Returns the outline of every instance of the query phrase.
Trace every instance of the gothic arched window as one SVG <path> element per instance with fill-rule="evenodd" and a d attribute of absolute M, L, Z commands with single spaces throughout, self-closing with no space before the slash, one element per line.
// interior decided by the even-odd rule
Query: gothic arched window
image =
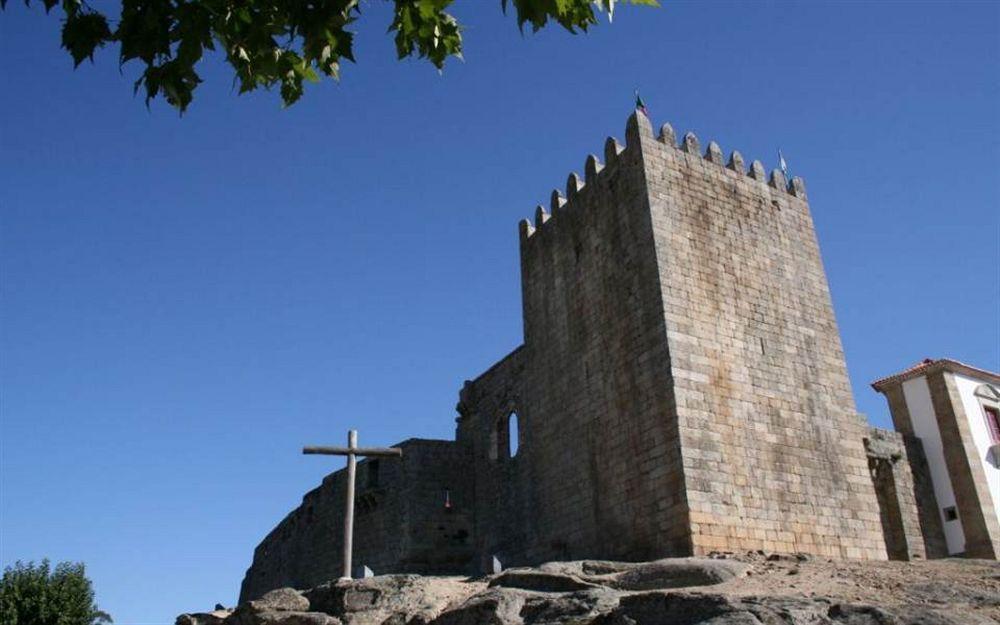
<path fill-rule="evenodd" d="M 516 412 L 512 411 L 505 416 L 498 419 L 491 437 L 490 457 L 494 460 L 514 458 L 517 454 L 522 443 L 519 418 Z"/>
<path fill-rule="evenodd" d="M 520 444 L 520 436 L 518 416 L 514 411 L 507 417 L 508 427 L 508 447 L 509 457 L 513 457 L 517 455 Z"/>

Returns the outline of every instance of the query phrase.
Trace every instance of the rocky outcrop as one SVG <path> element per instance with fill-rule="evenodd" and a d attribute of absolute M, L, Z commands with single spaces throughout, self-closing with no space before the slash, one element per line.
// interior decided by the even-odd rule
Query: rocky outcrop
<path fill-rule="evenodd" d="M 177 617 L 176 621 L 176 625 L 223 625 L 226 618 L 232 614 L 232 610 L 218 609 L 211 612 L 202 612 L 187 614 L 183 614 Z"/>
<path fill-rule="evenodd" d="M 388 575 L 350 581 L 337 581 L 321 585 L 305 592 L 312 608 L 341 618 L 345 625 L 365 625 L 372 623 L 391 625 L 417 624 L 430 623 L 452 606 L 458 604 L 483 587 L 483 584 L 470 584 L 461 578 L 429 577 L 414 575 Z"/>
<path fill-rule="evenodd" d="M 548 563 L 535 568 L 510 569 L 492 577 L 477 578 L 388 575 L 364 579 L 329 582 L 307 590 L 278 589 L 234 609 L 180 615 L 176 625 L 995 625 L 1000 622 L 1000 562 L 947 560 L 927 562 L 837 562 L 755 553 L 737 557 L 730 554 L 716 558 L 681 558 L 642 563 L 590 561 Z"/>
<path fill-rule="evenodd" d="M 241 605 L 234 610 L 219 610 L 209 613 L 183 614 L 177 618 L 176 625 L 342 625 L 341 620 L 327 613 L 318 611 L 310 611 L 310 602 L 302 593 L 290 588 L 282 588 L 268 592 L 258 599 Z"/>

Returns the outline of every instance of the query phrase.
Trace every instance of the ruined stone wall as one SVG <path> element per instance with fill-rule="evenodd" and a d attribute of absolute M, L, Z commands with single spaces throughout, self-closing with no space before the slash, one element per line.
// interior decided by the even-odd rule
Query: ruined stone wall
<path fill-rule="evenodd" d="M 719 549 L 756 549 L 803 552 L 834 557 L 886 559 L 878 508 L 862 441 L 867 429 L 856 411 L 822 264 L 802 181 L 788 185 L 779 170 L 767 178 L 761 163 L 754 161 L 746 172 L 742 156 L 734 152 L 727 163 L 714 141 L 703 154 L 697 138 L 689 132 L 678 144 L 668 124 L 655 140 L 647 118 L 640 114 L 632 121 L 641 142 L 650 198 L 658 270 L 669 340 L 671 376 L 677 409 L 686 496 L 689 503 L 691 538 L 696 555 Z"/>
<path fill-rule="evenodd" d="M 605 144 L 604 166 L 594 155 L 585 160 L 585 179 L 570 175 L 565 196 L 553 191 L 549 213 L 539 206 L 533 224 L 521 223 L 521 257 L 525 366 L 519 408 L 522 437 L 517 488 L 531 491 L 530 506 L 518 512 L 529 520 L 529 540 L 513 553 L 515 562 L 590 557 L 637 559 L 690 553 L 679 452 L 669 381 L 669 358 L 644 169 L 638 137 L 627 132 L 625 149 L 611 138 Z"/>
<path fill-rule="evenodd" d="M 377 572 L 408 572 L 430 574 L 470 569 L 472 552 L 470 508 L 464 494 L 470 490 L 466 458 L 454 442 L 412 439 L 397 445 L 403 449 L 403 459 L 383 458 L 362 460 L 357 469 L 354 538 L 354 565 L 366 565 Z M 343 524 L 346 471 L 340 470 L 325 477 L 321 485 L 304 496 L 301 505 L 286 516 L 257 547 L 241 588 L 240 602 L 255 598 L 269 590 L 284 586 L 307 588 L 340 576 L 342 564 Z M 445 491 L 451 489 L 451 508 L 445 509 Z"/>
<path fill-rule="evenodd" d="M 474 380 L 466 383 L 460 394 L 457 441 L 471 461 L 474 487 L 472 493 L 476 548 L 481 557 L 498 556 L 506 565 L 516 562 L 525 546 L 534 541 L 532 511 L 534 507 L 533 489 L 527 474 L 526 453 L 521 449 L 515 457 L 507 453 L 512 444 L 508 422 L 511 414 L 523 410 L 522 387 L 525 370 L 524 349 L 518 348 Z M 519 412 L 518 422 L 520 434 L 524 419 Z"/>
<path fill-rule="evenodd" d="M 919 491 L 915 482 L 903 435 L 897 432 L 871 427 L 865 440 L 865 448 L 868 455 L 869 467 L 879 506 L 883 532 L 889 559 L 901 560 L 924 559 L 928 557 L 918 502 L 927 493 Z"/>
<path fill-rule="evenodd" d="M 414 453 L 408 453 L 405 446 L 403 464 L 406 478 L 399 496 L 403 504 L 402 527 L 389 527 L 387 532 L 402 533 L 404 542 L 398 565 L 387 564 L 382 570 L 402 573 L 445 574 L 471 573 L 475 571 L 473 532 L 473 511 L 471 499 L 473 473 L 470 460 L 466 451 L 452 441 L 420 440 L 414 442 Z M 373 544 L 371 549 L 376 550 L 378 544 Z M 380 532 L 379 536 L 385 539 L 385 534 Z"/>

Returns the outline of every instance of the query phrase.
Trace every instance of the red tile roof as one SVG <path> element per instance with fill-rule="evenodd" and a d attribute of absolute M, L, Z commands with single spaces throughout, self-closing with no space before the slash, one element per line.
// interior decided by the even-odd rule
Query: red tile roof
<path fill-rule="evenodd" d="M 976 367 L 951 359 L 944 358 L 938 359 L 927 358 L 900 372 L 877 380 L 871 383 L 872 388 L 880 392 L 882 388 L 892 383 L 899 382 L 914 378 L 939 368 L 969 376 L 987 379 L 994 383 L 1000 383 L 1000 374 Z"/>

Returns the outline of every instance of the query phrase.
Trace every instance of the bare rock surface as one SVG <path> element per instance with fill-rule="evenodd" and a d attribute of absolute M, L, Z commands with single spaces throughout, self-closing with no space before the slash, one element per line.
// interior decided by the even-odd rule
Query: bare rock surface
<path fill-rule="evenodd" d="M 280 610 L 265 610 L 257 612 L 244 614 L 242 619 L 235 621 L 226 621 L 226 625 L 231 623 L 241 625 L 341 625 L 341 621 L 335 617 L 319 612 L 290 611 Z"/>
<path fill-rule="evenodd" d="M 231 610 L 180 615 L 176 625 L 1000 625 L 1000 562 L 950 559 L 925 562 L 874 562 L 818 560 L 801 556 L 756 554 L 721 554 L 712 558 L 680 558 L 641 563 L 594 561 L 554 562 L 531 568 L 510 569 L 497 575 L 479 578 L 388 575 L 356 580 L 329 582 L 308 590 L 279 589 Z"/>
<path fill-rule="evenodd" d="M 290 588 L 280 588 L 268 592 L 259 598 L 241 605 L 231 612 L 227 611 L 225 618 L 220 623 L 198 622 L 194 623 L 182 622 L 183 615 L 177 619 L 176 625 L 342 625 L 342 620 L 325 612 L 311 610 L 309 601 L 300 591 Z"/>
<path fill-rule="evenodd" d="M 545 592 L 572 592 L 600 588 L 598 584 L 588 582 L 571 573 L 552 572 L 529 569 L 512 569 L 499 574 L 489 582 L 489 587 L 517 588 Z"/>
<path fill-rule="evenodd" d="M 468 599 L 471 595 L 485 587 L 485 583 L 473 584 L 460 577 L 426 577 L 415 575 L 387 575 L 355 580 L 330 582 L 304 592 L 310 603 L 310 609 L 328 613 L 339 618 L 347 625 L 430 623 L 447 609 Z"/>
<path fill-rule="evenodd" d="M 268 592 L 258 599 L 248 602 L 253 609 L 260 611 L 266 610 L 285 611 L 307 611 L 309 608 L 309 600 L 304 597 L 299 591 L 291 588 L 280 588 Z"/>
<path fill-rule="evenodd" d="M 748 565 L 735 560 L 698 558 L 674 558 L 642 563 L 628 563 L 603 561 L 552 562 L 541 565 L 539 569 L 546 573 L 572 576 L 592 585 L 601 585 L 620 590 L 636 591 L 714 585 L 745 576 L 749 569 Z"/>
<path fill-rule="evenodd" d="M 209 612 L 193 613 L 180 615 L 176 620 L 176 625 L 222 625 L 224 620 L 232 613 L 232 610 L 217 610 Z"/>

